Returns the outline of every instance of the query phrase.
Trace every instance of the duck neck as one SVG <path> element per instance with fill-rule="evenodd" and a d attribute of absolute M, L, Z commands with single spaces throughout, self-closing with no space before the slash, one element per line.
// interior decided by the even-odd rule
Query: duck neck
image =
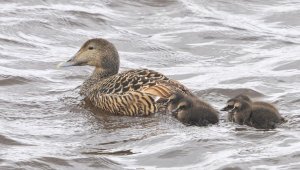
<path fill-rule="evenodd" d="M 90 75 L 89 79 L 95 79 L 99 81 L 99 80 L 104 79 L 111 76 L 116 74 L 118 73 L 118 69 L 106 69 L 98 68 L 96 67 L 93 72 L 91 76 Z"/>
<path fill-rule="evenodd" d="M 243 111 L 243 116 L 244 120 L 243 124 L 247 124 L 247 122 L 249 122 L 251 117 L 252 109 L 252 107 L 250 103 L 249 102 L 245 102 L 243 105 L 242 109 Z"/>
<path fill-rule="evenodd" d="M 92 88 L 95 84 L 101 82 L 102 80 L 114 75 L 118 73 L 118 69 L 106 69 L 98 68 L 96 67 L 91 76 L 86 80 L 85 81 L 81 87 L 80 94 L 85 95 L 87 95 Z"/>

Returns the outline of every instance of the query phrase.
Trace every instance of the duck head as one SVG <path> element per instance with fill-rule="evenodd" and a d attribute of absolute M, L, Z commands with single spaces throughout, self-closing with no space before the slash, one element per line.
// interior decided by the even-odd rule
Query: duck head
<path fill-rule="evenodd" d="M 85 42 L 77 53 L 71 58 L 65 62 L 59 63 L 58 67 L 81 66 L 89 65 L 90 66 L 94 66 L 96 69 L 101 70 L 107 70 L 111 71 L 115 74 L 118 72 L 119 68 L 119 56 L 117 51 L 113 44 L 106 40 L 101 38 L 94 38 L 96 39 L 91 39 Z"/>
<path fill-rule="evenodd" d="M 227 106 L 226 106 L 220 110 L 223 111 L 227 111 L 231 113 L 236 112 L 234 111 L 240 110 L 244 107 L 241 106 L 246 106 L 248 105 L 244 103 L 247 102 L 251 102 L 251 100 L 248 96 L 241 94 L 239 95 L 238 95 L 233 98 L 228 100 L 227 102 Z"/>
<path fill-rule="evenodd" d="M 192 102 L 189 97 L 185 95 L 180 93 L 175 93 L 177 94 L 173 94 L 169 99 L 168 104 L 168 110 L 172 115 L 180 120 L 187 120 L 189 116 L 191 113 L 192 106 Z"/>
<path fill-rule="evenodd" d="M 249 118 L 251 113 L 251 101 L 248 101 L 241 98 L 233 98 L 227 101 L 227 105 L 220 111 L 228 111 L 228 113 L 237 119 L 237 118 L 245 120 Z M 235 120 L 236 123 L 239 120 Z"/>
<path fill-rule="evenodd" d="M 240 94 L 238 95 L 233 98 L 238 99 L 244 100 L 248 102 L 251 102 L 251 99 L 247 96 L 243 94 Z"/>
<path fill-rule="evenodd" d="M 230 113 L 234 113 L 236 111 L 241 109 L 241 103 L 239 99 L 231 99 L 227 101 L 227 105 L 223 108 L 222 107 L 221 111 L 228 111 Z"/>

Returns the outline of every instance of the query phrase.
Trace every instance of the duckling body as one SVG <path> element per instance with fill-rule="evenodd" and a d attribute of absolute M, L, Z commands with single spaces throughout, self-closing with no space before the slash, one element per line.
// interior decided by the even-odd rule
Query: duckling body
<path fill-rule="evenodd" d="M 284 122 L 284 118 L 282 118 L 277 109 L 272 105 L 268 103 L 259 101 L 255 101 L 249 100 L 251 99 L 246 96 L 242 95 L 240 95 L 228 100 L 227 105 L 226 107 L 221 110 L 225 111 L 229 111 L 228 116 L 229 121 L 235 122 L 241 125 L 245 124 L 246 125 L 254 127 L 260 129 L 272 129 L 276 128 L 276 125 Z"/>
<path fill-rule="evenodd" d="M 83 84 L 80 90 L 80 94 L 84 96 L 95 106 L 101 110 L 112 114 L 132 116 L 146 116 L 164 109 L 166 106 L 167 99 L 174 93 L 178 91 L 187 95 L 193 96 L 191 92 L 183 85 L 176 81 L 170 79 L 162 74 L 152 70 L 144 69 L 136 69 L 118 73 L 119 69 L 119 56 L 117 51 L 113 44 L 104 39 L 98 38 L 86 41 L 76 55 L 66 62 L 59 64 L 64 67 L 88 65 L 96 67 L 93 73 Z"/>
<path fill-rule="evenodd" d="M 218 116 L 218 112 L 211 106 L 207 103 L 198 99 L 198 98 L 194 96 L 190 96 L 177 92 L 170 97 L 168 104 L 168 111 L 172 113 L 172 115 L 180 121 L 186 124 L 192 125 L 205 126 L 209 124 L 214 124 L 218 123 L 219 119 Z"/>
<path fill-rule="evenodd" d="M 246 101 L 250 103 L 252 107 L 253 105 L 257 106 L 254 108 L 268 108 L 268 112 L 270 110 L 276 114 L 279 114 L 278 109 L 277 111 L 276 107 L 269 103 L 261 101 L 252 101 L 248 96 L 242 94 L 235 96 L 234 99 L 238 99 Z M 241 117 L 241 115 L 235 115 L 234 112 L 229 112 L 228 115 L 228 120 L 232 122 L 236 122 L 240 124 L 245 121 L 244 120 L 245 116 Z M 234 116 L 236 117 L 234 121 Z M 229 109 L 233 109 L 233 105 L 232 108 Z"/>
<path fill-rule="evenodd" d="M 274 107 L 270 107 L 270 103 L 269 105 L 267 105 L 263 102 L 254 102 L 252 105 L 252 111 L 249 122 L 247 122 L 249 126 L 252 126 L 259 129 L 272 129 L 276 128 L 276 125 L 284 122 L 284 118 L 282 118 L 277 109 L 275 110 L 274 111 Z"/>

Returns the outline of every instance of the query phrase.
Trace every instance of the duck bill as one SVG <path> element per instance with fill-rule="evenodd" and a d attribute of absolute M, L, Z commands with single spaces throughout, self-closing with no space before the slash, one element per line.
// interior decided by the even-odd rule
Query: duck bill
<path fill-rule="evenodd" d="M 231 109 L 227 112 L 231 113 L 235 113 L 237 110 L 237 108 L 235 107 Z"/>
<path fill-rule="evenodd" d="M 66 67 L 74 66 L 77 64 L 73 62 L 62 62 L 58 64 L 57 67 L 57 68 Z"/>
<path fill-rule="evenodd" d="M 220 111 L 228 111 L 232 109 L 233 109 L 233 107 L 228 105 L 227 106 L 221 109 Z"/>
<path fill-rule="evenodd" d="M 174 109 L 170 111 L 172 116 L 177 117 L 178 112 L 178 108 L 177 108 L 175 109 Z"/>
<path fill-rule="evenodd" d="M 178 108 L 171 110 L 171 113 L 177 113 L 178 109 Z"/>
<path fill-rule="evenodd" d="M 57 68 L 66 67 L 74 66 L 78 66 L 82 65 L 82 62 L 79 62 L 75 60 L 76 56 L 77 55 L 74 56 L 67 61 L 59 63 L 57 66 Z"/>

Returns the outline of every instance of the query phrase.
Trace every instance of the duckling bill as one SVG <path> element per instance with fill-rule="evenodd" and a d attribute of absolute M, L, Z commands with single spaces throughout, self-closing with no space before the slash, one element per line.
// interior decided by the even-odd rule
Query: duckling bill
<path fill-rule="evenodd" d="M 202 101 L 196 97 L 194 96 L 188 96 L 184 94 L 180 93 L 174 93 L 170 98 L 168 104 L 168 111 L 172 113 L 172 115 L 180 121 L 186 124 L 190 125 L 205 126 L 209 124 L 214 124 L 218 123 L 219 119 L 218 116 L 218 112 L 214 109 L 208 104 Z"/>
<path fill-rule="evenodd" d="M 245 124 L 246 125 L 254 127 L 258 129 L 272 129 L 276 128 L 276 125 L 284 122 L 285 121 L 283 117 L 279 114 L 278 110 L 272 105 L 268 103 L 259 101 L 252 101 L 248 96 L 244 95 L 239 95 L 227 101 L 227 106 L 222 109 L 221 111 L 228 111 L 228 120 L 237 123 L 241 125 Z"/>
<path fill-rule="evenodd" d="M 105 39 L 99 38 L 91 39 L 85 42 L 80 49 L 72 58 L 65 62 L 59 64 L 60 67 L 79 66 L 83 66 L 87 65 L 95 68 L 93 72 L 81 86 L 80 93 L 87 100 L 100 110 L 102 110 L 107 113 L 118 115 L 137 116 L 147 116 L 153 113 L 155 113 L 161 110 L 166 110 L 166 103 L 163 101 L 167 101 L 171 95 L 178 91 L 188 96 L 193 96 L 193 94 L 183 85 L 175 80 L 170 79 L 164 75 L 153 70 L 143 69 L 134 69 L 119 73 L 120 61 L 118 52 L 114 45 Z"/>

